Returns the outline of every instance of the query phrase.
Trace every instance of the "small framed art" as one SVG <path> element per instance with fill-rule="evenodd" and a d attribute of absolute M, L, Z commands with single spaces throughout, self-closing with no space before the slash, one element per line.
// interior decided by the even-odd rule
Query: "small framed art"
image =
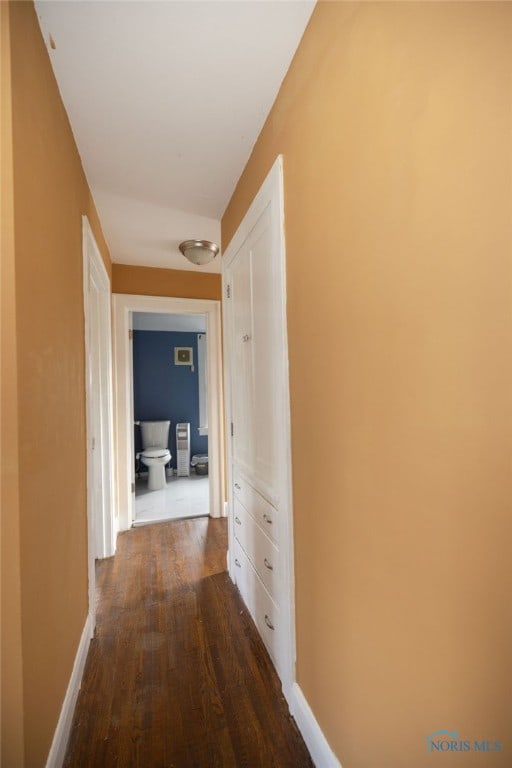
<path fill-rule="evenodd" d="M 189 347 L 174 347 L 174 364 L 178 365 L 193 366 L 193 348 Z"/>

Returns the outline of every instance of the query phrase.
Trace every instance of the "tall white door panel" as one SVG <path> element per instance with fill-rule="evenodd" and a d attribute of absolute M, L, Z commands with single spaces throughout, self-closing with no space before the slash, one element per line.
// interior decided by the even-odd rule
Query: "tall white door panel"
<path fill-rule="evenodd" d="M 282 330 L 280 285 L 276 268 L 276 255 L 273 240 L 272 210 L 269 205 L 262 213 L 256 224 L 236 255 L 229 269 L 231 300 L 228 305 L 228 311 L 231 316 L 231 337 L 233 356 L 232 396 L 233 416 L 233 456 L 240 468 L 249 472 L 256 486 L 275 504 L 279 503 L 278 473 L 279 427 L 279 403 Z"/>
<path fill-rule="evenodd" d="M 239 252 L 231 270 L 231 299 L 230 306 L 233 331 L 231 337 L 232 367 L 237 373 L 232 383 L 232 415 L 231 430 L 233 438 L 233 452 L 240 467 L 249 472 L 253 462 L 254 447 L 253 426 L 253 373 L 251 337 L 252 331 L 251 250 L 244 245 Z"/>
<path fill-rule="evenodd" d="M 255 482 L 275 505 L 279 503 L 278 478 L 279 450 L 277 430 L 278 425 L 280 355 L 282 355 L 281 342 L 283 331 L 280 320 L 281 301 L 279 280 L 275 268 L 279 261 L 275 242 L 273 242 L 272 211 L 271 207 L 267 206 L 250 236 L 249 241 L 252 257 L 252 272 L 253 304 L 251 341 L 253 364 L 253 394 L 254 444 L 253 470 Z"/>

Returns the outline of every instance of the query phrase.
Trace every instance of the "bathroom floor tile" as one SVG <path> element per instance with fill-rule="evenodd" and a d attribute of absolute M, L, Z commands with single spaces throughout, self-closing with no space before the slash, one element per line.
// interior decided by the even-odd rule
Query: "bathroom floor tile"
<path fill-rule="evenodd" d="M 209 476 L 199 476 L 192 473 L 190 477 L 168 477 L 166 487 L 158 491 L 149 491 L 147 487 L 147 477 L 137 478 L 136 484 L 134 527 L 174 519 L 196 517 L 208 515 L 209 511 Z"/>

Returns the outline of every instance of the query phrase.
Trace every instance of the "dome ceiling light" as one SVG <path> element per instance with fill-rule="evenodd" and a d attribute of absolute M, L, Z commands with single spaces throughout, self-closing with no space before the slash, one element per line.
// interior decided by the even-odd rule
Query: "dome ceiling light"
<path fill-rule="evenodd" d="M 187 240 L 179 244 L 179 249 L 184 256 L 192 263 L 199 266 L 207 264 L 215 258 L 219 252 L 219 246 L 212 242 L 207 240 Z"/>

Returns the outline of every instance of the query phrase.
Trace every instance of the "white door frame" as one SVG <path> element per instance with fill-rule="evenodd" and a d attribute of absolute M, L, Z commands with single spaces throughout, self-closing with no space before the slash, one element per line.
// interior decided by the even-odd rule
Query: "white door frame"
<path fill-rule="evenodd" d="M 296 646 L 295 631 L 295 599 L 292 484 L 290 409 L 286 305 L 286 261 L 284 223 L 283 157 L 279 155 L 222 257 L 223 297 L 226 302 L 228 286 L 228 272 L 231 263 L 267 207 L 272 206 L 280 228 L 276 234 L 279 259 L 279 273 L 283 294 L 281 326 L 283 334 L 280 345 L 283 351 L 280 372 L 280 390 L 274 394 L 279 399 L 281 419 L 282 455 L 283 462 L 280 488 L 279 549 L 281 564 L 278 591 L 280 613 L 283 629 L 279 652 L 279 670 L 284 694 L 290 705 L 293 701 L 293 688 L 295 681 Z M 224 327 L 224 377 L 226 393 L 226 430 L 232 422 L 231 387 L 230 383 L 231 329 L 229 323 L 230 312 L 223 311 Z M 233 509 L 232 442 L 229 438 L 227 444 L 228 499 L 229 517 L 228 523 L 229 541 L 228 565 L 231 578 L 235 581 L 235 568 L 232 560 L 234 529 L 232 522 Z"/>
<path fill-rule="evenodd" d="M 132 525 L 134 514 L 133 508 L 132 475 L 135 460 L 133 418 L 133 377 L 131 373 L 130 336 L 133 312 L 144 312 L 182 314 L 206 314 L 208 386 L 208 407 L 209 483 L 210 517 L 221 517 L 225 515 L 224 504 L 224 475 L 225 471 L 222 381 L 222 350 L 220 302 L 215 300 L 188 299 L 121 294 L 113 294 L 114 338 L 114 386 L 116 406 L 115 411 L 117 515 L 119 530 L 128 530 Z"/>
<path fill-rule="evenodd" d="M 112 381 L 110 280 L 87 217 L 82 215 L 83 288 L 85 331 L 86 416 L 87 462 L 88 570 L 89 594 L 89 612 L 93 620 L 91 626 L 95 627 L 95 559 L 114 555 L 116 533 L 114 528 L 113 469 Z M 102 478 L 98 479 L 94 474 L 94 452 L 100 456 Z M 101 382 L 99 389 L 92 393 L 92 378 L 95 365 Z M 93 488 L 98 490 L 98 481 L 101 500 L 99 508 L 95 505 Z M 97 294 L 98 304 L 91 302 L 90 291 L 92 285 Z M 91 340 L 91 331 L 95 326 L 98 330 L 99 342 Z"/>

